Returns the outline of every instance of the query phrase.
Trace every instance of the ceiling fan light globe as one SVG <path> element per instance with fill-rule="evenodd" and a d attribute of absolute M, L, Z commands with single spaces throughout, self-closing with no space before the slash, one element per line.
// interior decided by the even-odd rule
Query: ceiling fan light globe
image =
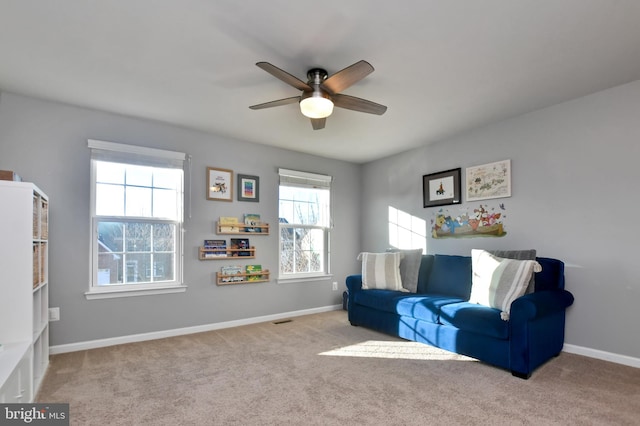
<path fill-rule="evenodd" d="M 309 118 L 316 119 L 325 118 L 331 115 L 333 110 L 334 105 L 332 101 L 324 97 L 311 96 L 300 101 L 300 107 L 302 114 Z"/>

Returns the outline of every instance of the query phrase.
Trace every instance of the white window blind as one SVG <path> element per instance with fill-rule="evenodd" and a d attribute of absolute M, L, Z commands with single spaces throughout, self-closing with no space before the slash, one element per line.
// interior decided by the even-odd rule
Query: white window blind
<path fill-rule="evenodd" d="M 294 186 L 312 188 L 322 188 L 331 189 L 332 176 L 313 173 L 280 168 L 279 171 L 281 185 Z"/>

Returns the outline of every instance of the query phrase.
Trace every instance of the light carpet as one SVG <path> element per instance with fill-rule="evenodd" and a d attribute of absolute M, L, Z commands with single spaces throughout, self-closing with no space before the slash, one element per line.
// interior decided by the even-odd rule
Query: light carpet
<path fill-rule="evenodd" d="M 638 425 L 640 420 L 640 369 L 571 354 L 563 353 L 536 370 L 528 381 L 516 378 L 507 371 L 425 345 L 409 342 L 349 324 L 344 310 L 293 318 L 282 324 L 264 323 L 164 339 L 54 355 L 36 402 L 70 404 L 71 425 L 484 425 Z"/>

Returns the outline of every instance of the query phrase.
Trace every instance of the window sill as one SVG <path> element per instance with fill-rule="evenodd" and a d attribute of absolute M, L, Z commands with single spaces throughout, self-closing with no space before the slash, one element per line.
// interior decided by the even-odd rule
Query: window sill
<path fill-rule="evenodd" d="M 105 299 L 114 298 L 129 297 L 153 295 L 163 294 L 180 293 L 185 292 L 188 286 L 184 285 L 172 285 L 170 286 L 160 286 L 141 288 L 114 288 L 114 287 L 103 289 L 95 289 L 85 292 L 85 296 L 87 300 Z"/>
<path fill-rule="evenodd" d="M 280 277 L 275 281 L 279 284 L 284 284 L 300 282 L 311 282 L 324 281 L 329 280 L 333 278 L 333 274 L 326 274 L 324 275 L 305 276 L 285 277 Z"/>

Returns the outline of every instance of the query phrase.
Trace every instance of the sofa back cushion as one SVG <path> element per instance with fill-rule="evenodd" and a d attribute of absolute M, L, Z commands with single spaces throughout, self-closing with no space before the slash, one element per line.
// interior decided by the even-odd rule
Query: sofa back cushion
<path fill-rule="evenodd" d="M 560 289 L 564 289 L 565 284 L 564 271 L 564 263 L 561 261 L 553 258 L 537 257 L 536 259 L 542 268 L 542 271 L 535 274 L 535 291 L 553 290 Z"/>
<path fill-rule="evenodd" d="M 471 293 L 472 271 L 471 256 L 441 255 L 437 254 L 433 256 L 433 262 L 429 276 L 426 283 L 419 282 L 418 292 L 433 294 L 440 294 L 459 297 L 467 301 Z"/>
<path fill-rule="evenodd" d="M 467 300 L 471 292 L 472 271 L 471 273 L 471 256 L 465 261 L 466 256 L 429 255 L 422 256 L 418 281 L 417 293 L 434 293 L 456 295 Z M 542 271 L 535 274 L 535 291 L 563 289 L 565 285 L 564 274 L 564 263 L 557 259 L 542 257 L 535 258 L 542 267 Z M 459 271 L 451 270 L 451 274 L 461 273 L 465 277 L 459 281 L 465 283 L 468 287 L 465 291 L 466 295 L 451 293 L 443 293 L 449 291 L 446 276 L 443 280 L 440 275 L 449 273 L 446 268 L 448 266 Z M 430 281 L 436 257 L 438 257 L 438 271 L 433 274 L 436 279 L 433 284 Z M 458 287 L 454 283 L 452 287 Z"/>
<path fill-rule="evenodd" d="M 420 266 L 418 278 L 417 288 L 416 292 L 423 294 L 427 292 L 427 288 L 432 266 L 434 259 L 434 255 L 423 255 Z"/>

